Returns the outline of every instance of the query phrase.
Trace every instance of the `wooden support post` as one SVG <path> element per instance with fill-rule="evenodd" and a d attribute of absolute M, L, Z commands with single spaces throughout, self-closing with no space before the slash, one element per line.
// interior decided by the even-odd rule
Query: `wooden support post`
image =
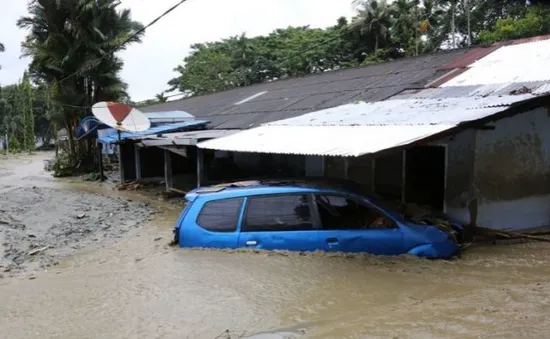
<path fill-rule="evenodd" d="M 125 175 L 122 150 L 122 146 L 119 142 L 118 147 L 118 157 L 119 165 L 120 179 L 121 183 L 123 183 L 127 180 L 125 180 Z"/>
<path fill-rule="evenodd" d="M 97 142 L 98 146 L 99 160 L 99 166 L 100 178 L 100 182 L 104 181 L 104 177 L 103 160 L 103 153 L 102 155 L 103 144 L 99 142 Z"/>
<path fill-rule="evenodd" d="M 401 201 L 402 203 L 406 203 L 406 171 L 406 158 L 407 160 L 406 154 L 406 150 L 403 150 L 402 153 L 402 187 L 401 196 L 402 194 Z"/>
<path fill-rule="evenodd" d="M 203 179 L 204 169 L 203 171 L 204 165 L 204 155 L 202 149 L 197 148 L 197 187 L 201 187 L 202 181 L 203 183 Z"/>
<path fill-rule="evenodd" d="M 134 144 L 134 151 L 135 157 L 134 155 L 135 163 L 135 172 L 136 180 L 140 180 L 142 178 L 141 167 L 140 148 L 136 145 L 138 144 Z"/>
<path fill-rule="evenodd" d="M 345 179 L 349 179 L 349 159 L 346 157 L 344 157 L 344 177 Z"/>
<path fill-rule="evenodd" d="M 164 170 L 165 168 L 165 176 L 166 190 L 169 191 L 173 186 L 172 165 L 172 161 L 171 152 L 168 150 L 164 150 L 165 165 Z"/>

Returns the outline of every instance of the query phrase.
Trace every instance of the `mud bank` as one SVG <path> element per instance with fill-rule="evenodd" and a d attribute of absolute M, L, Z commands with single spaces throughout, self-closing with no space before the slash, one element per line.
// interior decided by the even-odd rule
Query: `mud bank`
<path fill-rule="evenodd" d="M 119 198 L 67 190 L 42 187 L 10 187 L 5 185 L 0 187 L 0 278 L 31 272 L 39 269 L 43 270 L 58 264 L 60 259 L 92 245 L 101 246 L 120 238 L 123 234 L 154 218 L 156 210 L 148 204 L 123 200 Z"/>

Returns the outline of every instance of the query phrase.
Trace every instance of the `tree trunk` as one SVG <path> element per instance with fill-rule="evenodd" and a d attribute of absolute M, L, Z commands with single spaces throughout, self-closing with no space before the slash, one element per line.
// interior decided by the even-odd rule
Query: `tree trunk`
<path fill-rule="evenodd" d="M 470 46 L 471 44 L 471 20 L 470 15 L 471 7 L 469 1 L 470 0 L 465 0 L 467 15 L 467 45 Z"/>
<path fill-rule="evenodd" d="M 452 43 L 452 48 L 455 49 L 456 47 L 456 42 L 455 29 L 456 31 L 455 22 L 455 8 L 456 6 L 455 1 L 452 1 L 451 4 L 451 25 Z"/>
<path fill-rule="evenodd" d="M 67 131 L 67 135 L 69 147 L 69 155 L 71 159 L 76 160 L 77 156 L 76 147 L 74 140 L 74 132 L 72 118 L 72 114 L 67 114 L 66 112 L 65 117 L 65 127 Z"/>

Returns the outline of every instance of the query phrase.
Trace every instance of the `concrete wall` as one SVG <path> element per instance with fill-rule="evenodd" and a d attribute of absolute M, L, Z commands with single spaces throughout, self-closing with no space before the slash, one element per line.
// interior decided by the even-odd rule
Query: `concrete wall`
<path fill-rule="evenodd" d="M 474 171 L 475 153 L 476 131 L 472 129 L 463 131 L 452 137 L 444 139 L 433 144 L 447 145 L 447 158 L 445 190 L 445 211 L 452 217 L 465 223 L 469 223 L 470 219 L 468 207 L 468 203 L 474 196 Z"/>
<path fill-rule="evenodd" d="M 550 118 L 546 107 L 538 109 L 497 121 L 491 124 L 496 129 L 492 130 L 478 130 L 476 137 L 476 156 L 474 181 L 478 200 L 478 211 L 477 220 L 478 224 L 487 227 L 505 229 L 509 228 L 516 229 L 529 228 L 550 225 Z"/>

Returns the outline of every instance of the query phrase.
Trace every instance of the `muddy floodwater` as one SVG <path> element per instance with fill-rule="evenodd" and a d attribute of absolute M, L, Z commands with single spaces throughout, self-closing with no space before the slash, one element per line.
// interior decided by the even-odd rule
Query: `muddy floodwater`
<path fill-rule="evenodd" d="M 24 259 L 15 275 L 0 272 L 0 337 L 9 338 L 270 338 L 548 338 L 550 329 L 550 244 L 540 243 L 475 246 L 467 250 L 461 259 L 450 261 L 431 261 L 408 257 L 385 257 L 268 252 L 186 250 L 167 246 L 179 208 L 127 192 L 118 192 L 96 183 L 81 183 L 69 180 L 52 180 L 42 169 L 42 154 L 28 158 L 7 160 L 0 158 L 0 210 L 5 204 L 21 223 L 40 222 L 40 216 L 32 213 L 25 206 L 17 213 L 13 212 L 13 201 L 39 201 L 38 192 L 44 192 L 53 203 L 46 216 L 49 221 L 54 213 L 71 225 L 90 230 L 85 242 L 70 251 L 56 254 L 57 247 L 64 248 L 64 232 L 57 234 L 58 242 L 53 241 L 45 227 L 36 238 L 54 242 L 55 247 Z M 80 201 L 79 209 L 88 200 L 95 206 L 117 210 L 128 200 L 137 206 L 122 207 L 120 225 L 132 218 L 131 210 L 139 215 L 139 223 L 120 227 L 113 221 L 108 231 L 78 224 L 84 218 L 103 218 L 95 209 L 75 213 L 73 208 L 64 207 L 62 196 Z M 33 256 L 50 256 L 59 262 L 41 261 Z M 151 210 L 160 210 L 154 219 L 147 221 Z M 0 225 L 0 237 L 5 237 L 5 225 Z M 3 250 L 12 245 L 4 238 Z M 87 213 L 81 219 L 77 213 Z"/>

